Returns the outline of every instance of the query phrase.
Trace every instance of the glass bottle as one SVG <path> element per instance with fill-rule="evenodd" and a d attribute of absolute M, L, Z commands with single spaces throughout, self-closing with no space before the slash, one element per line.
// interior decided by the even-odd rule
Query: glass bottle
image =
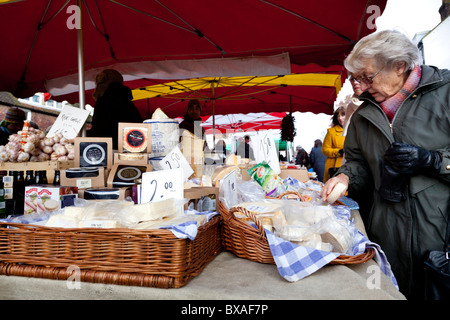
<path fill-rule="evenodd" d="M 28 186 L 34 184 L 35 182 L 33 174 L 35 172 L 32 170 L 27 170 L 26 173 L 25 182 L 25 186 Z"/>
<path fill-rule="evenodd" d="M 41 170 L 42 185 L 43 184 L 48 184 L 48 180 L 46 174 L 46 170 Z"/>
<path fill-rule="evenodd" d="M 23 215 L 24 213 L 24 201 L 25 185 L 24 172 L 22 171 L 17 171 L 13 179 L 14 210 L 14 214 L 19 215 Z"/>
<path fill-rule="evenodd" d="M 5 192 L 3 180 L 3 176 L 6 175 L 1 173 L 3 172 L 0 172 L 0 218 L 6 218 L 7 214 L 6 213 L 6 207 Z"/>
<path fill-rule="evenodd" d="M 60 186 L 60 170 L 55 170 L 54 178 L 53 181 L 53 185 L 56 186 Z"/>
<path fill-rule="evenodd" d="M 38 185 L 41 184 L 42 184 L 41 175 L 40 176 L 40 171 L 36 170 L 38 171 L 35 171 L 34 180 L 34 184 Z"/>

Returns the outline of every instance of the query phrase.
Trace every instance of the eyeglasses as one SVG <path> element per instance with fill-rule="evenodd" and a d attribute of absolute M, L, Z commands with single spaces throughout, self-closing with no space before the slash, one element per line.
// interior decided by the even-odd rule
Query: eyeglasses
<path fill-rule="evenodd" d="M 356 82 L 360 84 L 364 83 L 366 85 L 370 85 L 373 83 L 373 79 L 382 71 L 384 67 L 383 67 L 372 76 L 370 77 L 362 77 L 356 78 L 352 76 L 348 79 L 351 81 L 352 81 Z"/>

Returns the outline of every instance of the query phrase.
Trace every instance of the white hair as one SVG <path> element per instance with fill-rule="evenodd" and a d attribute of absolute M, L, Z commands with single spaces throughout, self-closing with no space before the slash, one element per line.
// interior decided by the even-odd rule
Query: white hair
<path fill-rule="evenodd" d="M 381 68 L 386 67 L 391 69 L 399 63 L 405 63 L 406 67 L 404 72 L 408 72 L 416 66 L 421 64 L 421 57 L 418 49 L 414 44 L 407 36 L 400 32 L 395 30 L 384 30 L 369 35 L 363 38 L 356 44 L 351 52 L 344 61 L 344 65 L 350 73 L 357 73 L 361 72 L 366 68 L 366 59 L 373 59 L 376 67 Z"/>

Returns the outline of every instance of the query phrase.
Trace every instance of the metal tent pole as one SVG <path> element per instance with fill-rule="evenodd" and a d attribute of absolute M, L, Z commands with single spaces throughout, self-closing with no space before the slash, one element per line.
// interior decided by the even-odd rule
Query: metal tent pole
<path fill-rule="evenodd" d="M 80 17 L 79 15 L 80 23 L 80 28 L 77 29 L 77 45 L 78 67 L 79 91 L 79 108 L 85 110 L 85 90 L 84 67 L 84 56 L 83 39 L 83 35 L 82 10 L 81 5 L 83 0 L 77 0 L 77 4 L 79 8 Z M 85 126 L 83 126 L 81 134 L 84 138 L 86 135 L 86 130 Z"/>

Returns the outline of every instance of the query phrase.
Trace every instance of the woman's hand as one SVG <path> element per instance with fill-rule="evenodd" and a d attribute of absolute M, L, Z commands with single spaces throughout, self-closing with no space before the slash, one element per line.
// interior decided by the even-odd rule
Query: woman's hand
<path fill-rule="evenodd" d="M 322 190 L 321 195 L 323 201 L 325 202 L 330 193 L 331 193 L 336 185 L 336 184 L 341 183 L 345 186 L 345 190 L 339 195 L 341 196 L 345 195 L 346 192 L 348 188 L 349 182 L 349 177 L 342 173 L 329 179 L 325 184 Z"/>

